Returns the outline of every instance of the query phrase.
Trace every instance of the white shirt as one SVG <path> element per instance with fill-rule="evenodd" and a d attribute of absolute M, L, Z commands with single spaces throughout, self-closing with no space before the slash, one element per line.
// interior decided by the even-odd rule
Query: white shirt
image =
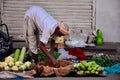
<path fill-rule="evenodd" d="M 42 8 L 38 6 L 31 6 L 33 7 L 29 7 L 31 8 L 27 10 L 25 15 L 26 16 L 24 17 L 29 16 L 29 18 L 31 18 L 34 22 L 36 27 L 39 29 L 40 33 L 41 35 L 42 33 L 41 39 L 40 37 L 40 41 L 44 43 L 44 44 L 48 44 L 47 43 L 51 35 L 54 33 L 55 29 L 58 25 L 58 21 L 55 19 Z"/>

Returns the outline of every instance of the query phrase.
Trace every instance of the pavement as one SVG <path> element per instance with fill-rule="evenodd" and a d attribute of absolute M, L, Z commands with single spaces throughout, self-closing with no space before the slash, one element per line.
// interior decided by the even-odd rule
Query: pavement
<path fill-rule="evenodd" d="M 105 77 L 41 77 L 37 78 L 25 79 L 20 78 L 14 79 L 0 79 L 1 80 L 120 80 L 120 74 L 117 74 L 113 75 L 108 75 Z"/>

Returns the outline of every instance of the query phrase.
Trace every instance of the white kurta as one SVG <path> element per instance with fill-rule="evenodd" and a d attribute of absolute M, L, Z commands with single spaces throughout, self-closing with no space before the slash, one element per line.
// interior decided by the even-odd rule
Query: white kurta
<path fill-rule="evenodd" d="M 26 40 L 30 49 L 33 53 L 37 53 L 37 48 L 38 42 L 37 44 L 38 35 L 34 34 L 37 33 L 42 34 L 39 40 L 45 44 L 47 44 L 50 37 L 54 32 L 56 27 L 58 26 L 58 21 L 55 19 L 42 8 L 37 6 L 32 6 L 34 7 L 30 7 L 26 12 L 24 18 L 25 22 L 24 20 L 25 25 L 24 23 L 25 34 Z"/>

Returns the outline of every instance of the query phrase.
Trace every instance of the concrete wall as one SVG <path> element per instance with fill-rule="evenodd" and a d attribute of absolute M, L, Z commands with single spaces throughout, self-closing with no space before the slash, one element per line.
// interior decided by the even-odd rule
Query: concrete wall
<path fill-rule="evenodd" d="M 1 23 L 1 0 L 0 1 L 0 25 Z"/>
<path fill-rule="evenodd" d="M 96 26 L 97 30 L 98 28 L 102 30 L 103 32 L 104 41 L 107 42 L 120 42 L 120 0 L 96 0 Z"/>

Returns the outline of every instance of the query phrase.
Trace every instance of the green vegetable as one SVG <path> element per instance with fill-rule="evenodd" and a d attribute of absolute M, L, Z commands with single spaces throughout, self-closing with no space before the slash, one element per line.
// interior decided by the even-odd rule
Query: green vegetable
<path fill-rule="evenodd" d="M 74 68 L 75 70 L 74 71 L 78 74 L 83 74 L 87 75 L 92 74 L 97 75 L 103 72 L 104 70 L 104 68 L 95 63 L 97 62 L 94 61 L 89 61 L 89 62 L 85 60 L 84 60 L 82 61 L 81 62 L 81 63 L 74 64 Z"/>
<path fill-rule="evenodd" d="M 78 74 L 84 74 L 84 71 L 78 71 Z"/>
<path fill-rule="evenodd" d="M 57 60 L 61 54 L 62 53 L 56 52 L 54 52 L 54 56 Z"/>
<path fill-rule="evenodd" d="M 38 56 L 39 60 L 48 60 L 48 57 L 45 55 L 44 54 L 42 51 L 38 50 Z"/>
<path fill-rule="evenodd" d="M 26 52 L 26 47 L 22 47 L 21 52 L 19 59 L 19 61 L 23 62 L 24 60 L 24 59 Z"/>
<path fill-rule="evenodd" d="M 14 55 L 14 60 L 15 62 L 18 61 L 20 53 L 20 49 L 16 49 Z"/>
<path fill-rule="evenodd" d="M 81 60 L 81 64 L 85 66 L 86 66 L 87 62 L 88 61 L 83 60 L 82 62 Z"/>
<path fill-rule="evenodd" d="M 21 67 L 20 65 L 18 69 L 21 71 L 26 69 L 26 66 L 25 65 L 21 65 Z"/>
<path fill-rule="evenodd" d="M 38 50 L 38 58 L 41 60 L 48 60 L 48 57 L 45 55 L 44 54 L 42 51 Z M 55 58 L 56 60 L 60 55 L 62 53 L 56 52 L 53 53 Z"/>
<path fill-rule="evenodd" d="M 98 57 L 94 57 L 87 61 L 94 61 L 99 65 L 103 67 L 110 67 L 116 63 L 113 61 L 113 60 L 106 56 L 102 56 Z"/>
<path fill-rule="evenodd" d="M 85 66 L 82 64 L 79 65 L 82 70 L 85 70 Z"/>

